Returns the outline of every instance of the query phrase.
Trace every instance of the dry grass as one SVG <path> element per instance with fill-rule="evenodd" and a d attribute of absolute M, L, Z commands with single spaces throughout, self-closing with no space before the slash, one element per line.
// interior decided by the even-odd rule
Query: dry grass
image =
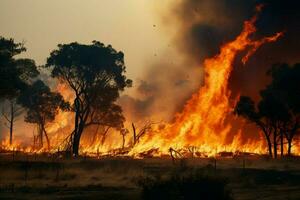
<path fill-rule="evenodd" d="M 286 199 L 293 200 L 300 199 L 300 158 L 276 160 L 271 160 L 261 157 L 219 158 L 215 161 L 214 159 L 199 159 L 193 158 L 189 159 L 177 160 L 174 164 L 171 159 L 152 158 L 140 160 L 128 158 L 106 158 L 96 159 L 92 158 L 66 159 L 61 159 L 39 155 L 26 156 L 19 154 L 12 159 L 11 155 L 0 155 L 0 199 L 81 199 L 85 198 L 94 199 L 141 199 L 141 188 L 139 184 L 139 180 L 149 177 L 156 178 L 164 178 L 172 176 L 174 174 L 182 174 L 193 171 L 206 175 L 220 177 L 227 179 L 229 188 L 232 190 L 234 199 L 239 200 L 261 199 L 265 200 L 272 199 Z"/>

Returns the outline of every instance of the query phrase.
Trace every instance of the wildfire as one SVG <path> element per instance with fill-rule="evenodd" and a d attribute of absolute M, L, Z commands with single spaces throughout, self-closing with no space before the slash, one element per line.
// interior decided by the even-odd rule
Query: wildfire
<path fill-rule="evenodd" d="M 255 24 L 257 15 L 249 20 L 244 22 L 244 26 L 242 31 L 236 39 L 222 46 L 219 54 L 204 61 L 204 65 L 205 77 L 204 84 L 186 103 L 182 112 L 176 114 L 174 122 L 169 124 L 161 124 L 152 128 L 150 133 L 145 134 L 132 148 L 128 149 L 128 154 L 137 157 L 143 152 L 150 152 L 152 156 L 160 156 L 165 154 L 169 154 L 171 149 L 183 154 L 187 152 L 200 156 L 211 156 L 221 152 L 249 152 L 262 154 L 266 152 L 265 144 L 263 140 L 254 140 L 242 141 L 242 130 L 238 131 L 230 142 L 228 142 L 228 136 L 232 126 L 226 119 L 231 116 L 233 105 L 231 101 L 231 92 L 228 86 L 229 78 L 233 69 L 233 63 L 238 53 L 246 51 L 245 55 L 240 62 L 245 64 L 251 55 L 262 45 L 269 42 L 273 42 L 283 35 L 281 32 L 269 37 L 258 40 L 249 39 L 256 30 Z M 72 131 L 72 126 L 74 117 L 72 112 L 60 112 L 53 123 L 49 124 L 46 128 L 51 138 L 51 143 L 52 151 L 56 151 L 61 145 L 66 138 Z M 103 135 L 97 135 L 97 130 L 88 130 L 88 137 L 83 137 L 81 143 L 81 152 L 95 153 L 104 152 L 111 152 L 112 149 L 120 148 L 121 142 L 111 138 L 121 137 L 114 132 L 103 142 Z M 62 84 L 58 84 L 56 90 L 63 94 L 66 100 L 72 102 L 74 96 L 66 86 Z M 2 142 L 1 146 L 8 147 L 4 149 L 18 148 L 17 146 L 9 147 L 8 142 Z M 262 7 L 257 7 L 258 13 Z"/>

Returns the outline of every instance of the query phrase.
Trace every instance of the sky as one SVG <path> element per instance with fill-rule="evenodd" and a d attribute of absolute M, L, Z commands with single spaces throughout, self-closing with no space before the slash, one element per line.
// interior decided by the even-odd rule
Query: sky
<path fill-rule="evenodd" d="M 140 79 L 147 66 L 147 62 L 161 58 L 157 55 L 163 54 L 168 44 L 168 37 L 160 26 L 160 20 L 158 16 L 159 8 L 164 4 L 158 4 L 153 0 L 90 0 L 88 1 L 76 0 L 0 0 L 0 35 L 7 38 L 13 38 L 18 42 L 25 42 L 28 51 L 23 55 L 33 59 L 40 65 L 44 64 L 51 50 L 54 50 L 59 43 L 68 43 L 76 41 L 82 43 L 89 43 L 94 40 L 100 41 L 107 45 L 110 44 L 116 49 L 125 53 L 125 60 L 127 67 L 127 76 L 133 80 Z"/>

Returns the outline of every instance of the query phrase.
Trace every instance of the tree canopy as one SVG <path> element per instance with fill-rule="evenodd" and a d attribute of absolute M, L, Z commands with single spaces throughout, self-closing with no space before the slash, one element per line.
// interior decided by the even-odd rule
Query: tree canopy
<path fill-rule="evenodd" d="M 13 98 L 23 89 L 27 86 L 27 81 L 32 78 L 36 77 L 39 73 L 36 67 L 35 63 L 32 59 L 22 58 L 14 58 L 18 55 L 27 50 L 22 43 L 15 43 L 13 39 L 6 39 L 0 36 L 0 98 Z"/>
<path fill-rule="evenodd" d="M 4 111 L 8 109 L 3 109 L 2 114 L 6 122 L 5 124 L 10 129 L 9 139 L 11 145 L 13 141 L 13 137 L 14 123 L 23 110 L 17 104 L 16 98 L 20 95 L 20 93 L 28 87 L 33 78 L 37 77 L 39 73 L 35 64 L 34 60 L 26 58 L 16 58 L 16 56 L 27 50 L 22 43 L 15 43 L 13 39 L 6 39 L 0 36 L 0 101 L 7 100 L 10 106 L 7 105 L 7 102 L 4 102 L 4 107 L 10 107 L 8 112 Z"/>

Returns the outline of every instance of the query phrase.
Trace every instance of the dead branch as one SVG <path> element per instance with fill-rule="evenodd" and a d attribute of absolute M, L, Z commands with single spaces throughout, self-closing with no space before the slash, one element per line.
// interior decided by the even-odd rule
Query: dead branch
<path fill-rule="evenodd" d="M 172 159 L 172 160 L 174 163 L 177 158 L 181 158 L 184 156 L 178 151 L 177 151 L 171 147 L 169 149 L 170 155 Z"/>
<path fill-rule="evenodd" d="M 150 121 L 149 121 L 145 123 L 143 127 L 142 127 L 138 133 L 136 133 L 136 128 L 134 124 L 135 123 L 132 123 L 133 135 L 133 146 L 139 142 L 140 138 L 142 138 L 145 134 L 151 130 L 152 130 L 153 125 L 156 124 L 157 124 L 157 123 Z"/>

